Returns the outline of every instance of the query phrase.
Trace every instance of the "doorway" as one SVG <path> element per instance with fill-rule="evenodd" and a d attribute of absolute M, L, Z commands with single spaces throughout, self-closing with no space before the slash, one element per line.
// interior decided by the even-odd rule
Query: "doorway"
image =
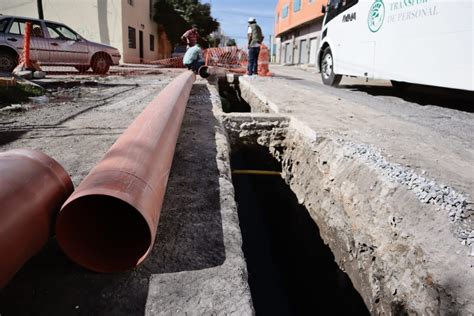
<path fill-rule="evenodd" d="M 309 51 L 308 42 L 306 39 L 300 41 L 300 46 L 299 44 L 300 49 L 299 54 L 300 52 L 299 59 L 299 63 L 302 64 L 307 64 L 309 60 Z"/>
<path fill-rule="evenodd" d="M 310 39 L 310 52 L 309 63 L 313 65 L 316 65 L 317 61 L 317 51 L 318 43 L 318 39 L 317 37 L 315 38 Z"/>
<path fill-rule="evenodd" d="M 139 31 L 139 51 L 140 63 L 143 63 L 144 55 L 144 44 L 143 31 Z"/>

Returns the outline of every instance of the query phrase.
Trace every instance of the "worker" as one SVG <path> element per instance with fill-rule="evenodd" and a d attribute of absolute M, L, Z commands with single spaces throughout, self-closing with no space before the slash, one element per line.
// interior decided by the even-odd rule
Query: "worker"
<path fill-rule="evenodd" d="M 251 17 L 247 20 L 249 25 L 247 35 L 248 33 L 248 64 L 247 75 L 251 76 L 252 75 L 257 75 L 258 67 L 258 59 L 260 51 L 260 47 L 265 37 L 262 35 L 262 31 L 260 27 L 257 23 L 255 17 Z"/>
<path fill-rule="evenodd" d="M 202 55 L 201 47 L 199 43 L 196 43 L 196 44 L 189 48 L 186 52 L 183 58 L 183 63 L 188 69 L 194 71 L 192 72 L 198 73 L 199 68 L 205 64 Z"/>
<path fill-rule="evenodd" d="M 198 31 L 198 26 L 195 24 L 193 24 L 191 29 L 190 29 L 183 34 L 181 38 L 182 41 L 186 41 L 187 45 L 187 48 L 193 47 L 197 43 L 198 39 L 202 39 L 201 38 Z"/>

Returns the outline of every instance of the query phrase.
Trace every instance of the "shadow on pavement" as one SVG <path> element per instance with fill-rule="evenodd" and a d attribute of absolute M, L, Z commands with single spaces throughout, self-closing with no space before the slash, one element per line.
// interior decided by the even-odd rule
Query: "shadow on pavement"
<path fill-rule="evenodd" d="M 414 85 L 404 91 L 398 90 L 390 86 L 351 85 L 341 85 L 340 88 L 347 89 L 354 91 L 361 91 L 373 96 L 388 96 L 401 98 L 405 101 L 415 103 L 423 106 L 432 105 L 472 113 L 474 112 L 474 92 L 428 86 Z"/>
<path fill-rule="evenodd" d="M 2 146 L 14 141 L 18 139 L 28 132 L 30 130 L 28 129 L 18 129 L 16 130 L 0 130 L 0 146 Z"/>

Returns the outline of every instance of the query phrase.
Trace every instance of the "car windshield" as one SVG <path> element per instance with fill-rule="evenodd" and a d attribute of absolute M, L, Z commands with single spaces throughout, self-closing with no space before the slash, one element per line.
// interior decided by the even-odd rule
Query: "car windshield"
<path fill-rule="evenodd" d="M 0 33 L 4 33 L 8 24 L 9 20 L 10 19 L 4 18 L 2 19 L 0 19 Z"/>

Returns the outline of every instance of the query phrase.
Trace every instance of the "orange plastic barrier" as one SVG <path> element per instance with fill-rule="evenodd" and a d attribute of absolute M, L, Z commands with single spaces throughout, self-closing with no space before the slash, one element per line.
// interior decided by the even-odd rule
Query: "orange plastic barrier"
<path fill-rule="evenodd" d="M 171 58 L 163 59 L 151 62 L 153 64 L 161 65 L 170 68 L 183 68 L 185 67 L 183 63 L 183 57 L 173 57 L 175 58 Z"/>
<path fill-rule="evenodd" d="M 206 66 L 214 66 L 223 68 L 231 72 L 238 73 L 246 73 L 246 68 L 248 61 L 248 56 L 247 52 L 239 48 L 234 46 L 235 47 L 224 47 L 210 48 L 205 51 L 206 59 Z"/>
<path fill-rule="evenodd" d="M 209 48 L 203 51 L 203 55 L 205 59 L 206 66 L 211 66 L 223 68 L 231 72 L 238 73 L 246 73 L 246 69 L 248 61 L 248 56 L 247 52 L 237 47 L 219 47 L 215 48 Z M 183 57 L 174 57 L 176 58 L 171 58 L 159 60 L 152 62 L 153 64 L 162 65 L 166 67 L 175 68 L 183 68 Z"/>
<path fill-rule="evenodd" d="M 260 48 L 260 52 L 258 60 L 258 75 L 261 76 L 271 76 L 271 74 L 269 68 L 270 53 L 268 47 L 264 44 L 262 44 Z"/>

